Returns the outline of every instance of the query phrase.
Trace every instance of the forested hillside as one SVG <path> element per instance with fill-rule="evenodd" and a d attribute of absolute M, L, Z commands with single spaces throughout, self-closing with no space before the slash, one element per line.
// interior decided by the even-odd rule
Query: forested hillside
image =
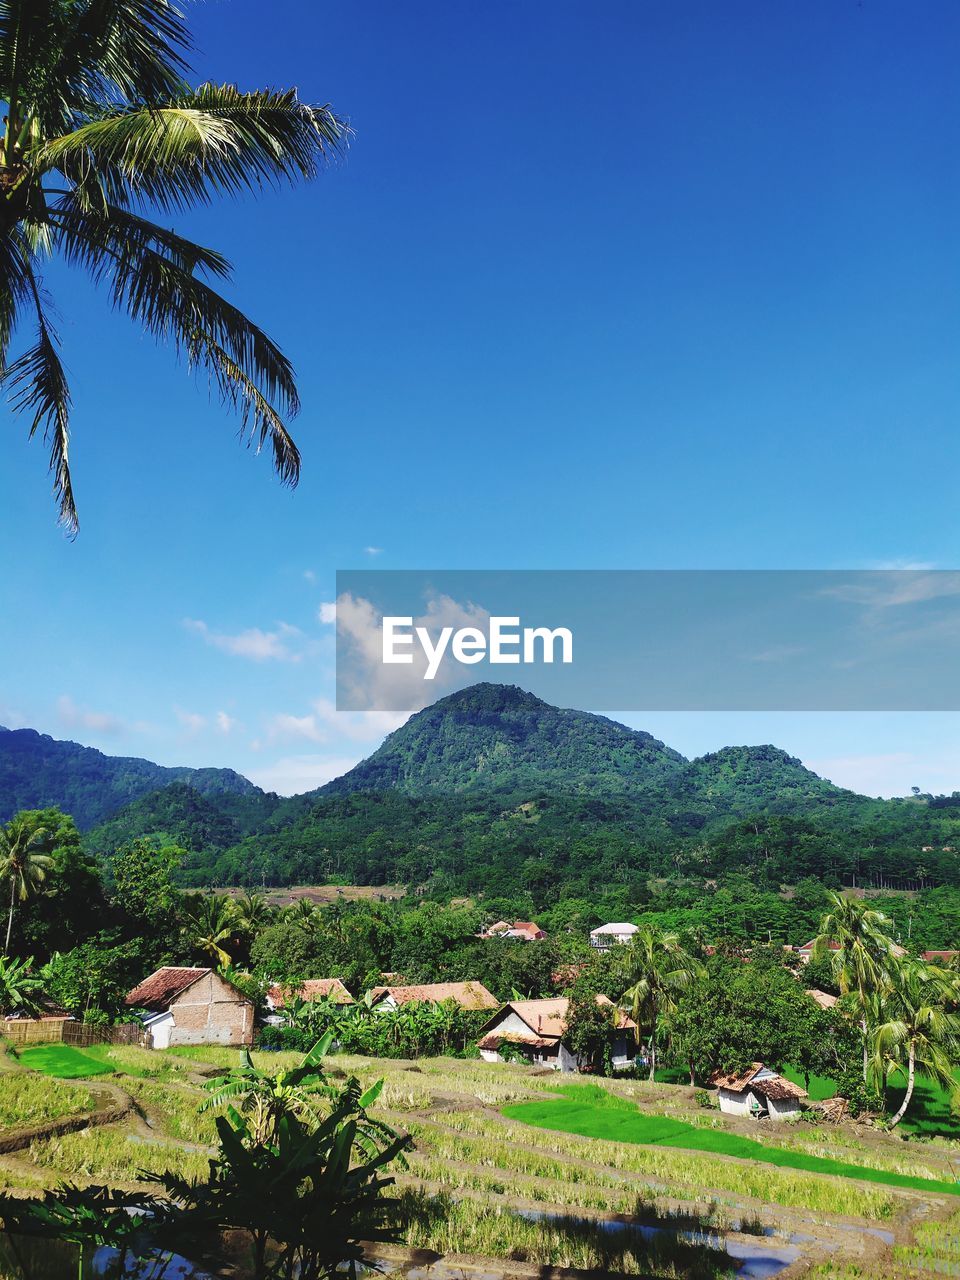
<path fill-rule="evenodd" d="M 22 780 L 32 758 L 38 770 L 29 802 L 22 784 L 1 792 L 6 809 L 56 802 L 88 826 L 90 813 L 115 806 L 85 837 L 86 848 L 107 858 L 133 838 L 157 835 L 190 851 L 182 876 L 192 884 L 279 884 L 333 880 L 370 884 L 401 882 L 445 892 L 527 893 L 544 904 L 572 894 L 590 895 L 600 885 L 633 885 L 637 893 L 651 876 L 708 879 L 746 870 L 759 884 L 774 886 L 812 877 L 829 884 L 857 883 L 910 888 L 960 882 L 960 807 L 950 800 L 922 796 L 887 802 L 856 795 L 819 778 L 792 756 L 772 746 L 729 747 L 690 762 L 652 737 L 602 717 L 555 708 L 516 688 L 483 684 L 444 698 L 396 730 L 371 757 L 320 791 L 288 798 L 266 795 L 231 771 L 164 770 L 145 761 L 122 761 L 25 731 L 0 737 L 28 748 L 13 775 Z M 115 802 L 125 786 L 140 793 L 122 809 Z"/>
<path fill-rule="evenodd" d="M 56 805 L 73 816 L 80 830 L 88 829 L 147 793 L 173 782 L 184 782 L 201 795 L 211 797 L 259 794 L 259 788 L 231 769 L 165 767 L 141 758 L 107 756 L 98 750 L 69 741 L 60 741 L 29 728 L 10 730 L 0 727 L 0 820 L 6 821 L 15 811 Z"/>

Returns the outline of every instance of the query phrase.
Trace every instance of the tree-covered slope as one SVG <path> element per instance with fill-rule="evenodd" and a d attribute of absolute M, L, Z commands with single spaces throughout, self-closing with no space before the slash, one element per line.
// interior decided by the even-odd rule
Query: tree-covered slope
<path fill-rule="evenodd" d="M 0 728 L 0 820 L 4 821 L 19 810 L 57 806 L 73 816 L 81 830 L 88 829 L 126 805 L 171 782 L 185 782 L 200 795 L 208 797 L 261 794 L 259 788 L 231 769 L 164 767 L 141 758 L 115 757 L 70 741 L 61 741 L 27 728 L 14 730 Z"/>
<path fill-rule="evenodd" d="M 139 798 L 87 832 L 83 845 L 90 852 L 108 856 L 133 839 L 146 836 L 164 836 L 186 849 L 201 852 L 223 850 L 262 828 L 281 802 L 278 796 L 261 792 L 204 794 L 186 782 L 175 782 Z"/>
<path fill-rule="evenodd" d="M 328 795 L 389 790 L 412 796 L 526 788 L 585 794 L 630 794 L 655 790 L 682 774 L 685 758 L 651 736 L 591 713 L 556 708 L 520 688 L 482 683 L 448 696 L 415 715 L 388 737 L 380 748 L 348 773 L 324 787 L 318 794 Z"/>

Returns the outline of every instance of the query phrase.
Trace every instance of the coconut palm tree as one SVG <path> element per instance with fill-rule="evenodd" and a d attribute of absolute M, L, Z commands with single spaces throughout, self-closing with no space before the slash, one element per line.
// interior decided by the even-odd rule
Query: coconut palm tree
<path fill-rule="evenodd" d="M 206 895 L 193 894 L 184 901 L 185 923 L 184 929 L 192 949 L 200 953 L 217 967 L 225 967 L 231 963 L 231 955 L 224 944 L 232 943 L 236 928 L 234 913 L 229 899 L 215 894 Z"/>
<path fill-rule="evenodd" d="M 41 434 L 48 447 L 60 522 L 73 534 L 78 526 L 69 462 L 70 393 L 41 270 L 54 255 L 85 271 L 133 321 L 204 374 L 228 406 L 236 410 L 257 449 L 269 443 L 280 479 L 296 484 L 301 457 L 284 421 L 300 407 L 292 367 L 277 345 L 208 283 L 228 279 L 232 268 L 223 255 L 151 220 L 150 214 L 171 215 L 227 195 L 310 178 L 345 139 L 345 126 L 328 107 L 302 104 L 293 90 L 243 91 L 231 84 L 189 84 L 190 36 L 182 15 L 169 0 L 5 0 L 0 5 L 0 95 L 7 107 L 0 145 L 0 371 L 15 410 L 26 415 L 30 435 Z M 12 357 L 11 344 L 20 331 L 33 330 L 25 350 Z"/>
<path fill-rule="evenodd" d="M 49 842 L 50 834 L 46 828 L 37 826 L 22 815 L 17 815 L 0 830 L 0 875 L 9 878 L 9 908 L 3 955 L 9 952 L 16 901 L 25 901 L 41 886 L 54 860 L 40 850 Z"/>
<path fill-rule="evenodd" d="M 704 972 L 703 965 L 684 949 L 677 934 L 646 927 L 639 931 L 617 959 L 621 967 L 623 980 L 628 984 L 621 998 L 621 1004 L 627 1009 L 636 1025 L 638 1043 L 643 1030 L 648 1034 L 649 1054 L 649 1079 L 653 1081 L 656 1068 L 656 1044 L 659 1020 L 673 1011 L 678 993 L 687 987 Z"/>
<path fill-rule="evenodd" d="M 955 1011 L 958 997 L 958 979 L 956 974 L 911 958 L 905 958 L 896 963 L 890 975 L 891 983 L 881 997 L 881 1014 L 870 1033 L 869 1075 L 878 1091 L 892 1075 L 902 1073 L 906 1080 L 906 1092 L 899 1108 L 890 1121 L 891 1128 L 901 1121 L 912 1099 L 918 1069 L 952 1093 L 955 1105 L 960 1097 L 960 1088 L 954 1078 L 954 1071 L 960 1058 L 960 1018 Z"/>
<path fill-rule="evenodd" d="M 830 908 L 821 921 L 820 932 L 814 941 L 810 960 L 817 961 L 829 956 L 834 976 L 842 995 L 856 994 L 861 1026 L 863 1061 L 862 1066 L 864 1082 L 868 1080 L 870 996 L 881 993 L 889 984 L 889 975 L 899 949 L 885 930 L 891 922 L 882 912 L 868 908 L 865 902 L 832 892 L 829 896 Z"/>

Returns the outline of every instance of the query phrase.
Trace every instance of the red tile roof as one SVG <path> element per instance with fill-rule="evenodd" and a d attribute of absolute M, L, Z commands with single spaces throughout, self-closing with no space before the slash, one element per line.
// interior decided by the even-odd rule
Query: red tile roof
<path fill-rule="evenodd" d="M 805 1090 L 777 1073 L 761 1079 L 756 1079 L 757 1074 L 765 1070 L 763 1063 L 755 1062 L 746 1072 L 729 1074 L 714 1073 L 710 1081 L 718 1087 L 737 1093 L 742 1093 L 749 1090 L 771 1099 L 781 1101 L 791 1099 L 800 1099 L 808 1096 Z"/>
<path fill-rule="evenodd" d="M 162 967 L 150 975 L 128 993 L 125 1001 L 128 1006 L 160 1011 L 166 1010 L 173 999 L 186 990 L 201 978 L 211 972 L 210 968 L 194 968 Z"/>
<path fill-rule="evenodd" d="M 427 984 L 412 986 L 375 986 L 370 993 L 372 1002 L 378 1001 L 387 995 L 391 995 L 398 1005 L 414 1003 L 442 1003 L 450 1000 L 467 1010 L 496 1009 L 500 1003 L 479 981 Z"/>
<path fill-rule="evenodd" d="M 354 1003 L 353 997 L 339 978 L 308 979 L 299 984 L 275 984 L 270 987 L 267 994 L 275 1007 L 282 1007 L 290 998 L 298 998 L 307 1002 L 325 999 L 341 1005 Z"/>
<path fill-rule="evenodd" d="M 955 950 L 930 950 L 923 952 L 922 958 L 929 963 L 940 961 L 949 961 L 955 958 L 959 953 Z"/>

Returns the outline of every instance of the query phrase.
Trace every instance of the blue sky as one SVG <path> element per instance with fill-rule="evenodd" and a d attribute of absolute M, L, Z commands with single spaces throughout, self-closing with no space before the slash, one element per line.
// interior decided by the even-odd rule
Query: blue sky
<path fill-rule="evenodd" d="M 370 750 L 388 722 L 333 714 L 332 630 L 317 617 L 338 568 L 844 568 L 960 562 L 960 524 L 952 481 L 957 466 L 959 181 L 956 163 L 960 10 L 952 3 L 783 3 L 518 2 L 319 5 L 305 1 L 208 0 L 190 6 L 197 75 L 252 87 L 297 85 L 303 99 L 332 103 L 356 130 L 349 155 L 311 186 L 190 213 L 178 225 L 229 254 L 237 266 L 230 294 L 280 341 L 299 369 L 304 410 L 296 425 L 305 471 L 295 494 L 278 487 L 267 461 L 237 447 L 234 424 L 202 386 L 66 271 L 49 269 L 74 396 L 73 457 L 82 533 L 72 545 L 55 528 L 42 447 L 9 421 L 0 496 L 7 536 L 0 720 L 167 763 L 225 764 L 286 792 L 318 784 Z M 628 716 L 689 754 L 737 741 L 775 741 L 838 781 L 875 793 L 960 787 L 957 716 L 685 715 Z"/>

